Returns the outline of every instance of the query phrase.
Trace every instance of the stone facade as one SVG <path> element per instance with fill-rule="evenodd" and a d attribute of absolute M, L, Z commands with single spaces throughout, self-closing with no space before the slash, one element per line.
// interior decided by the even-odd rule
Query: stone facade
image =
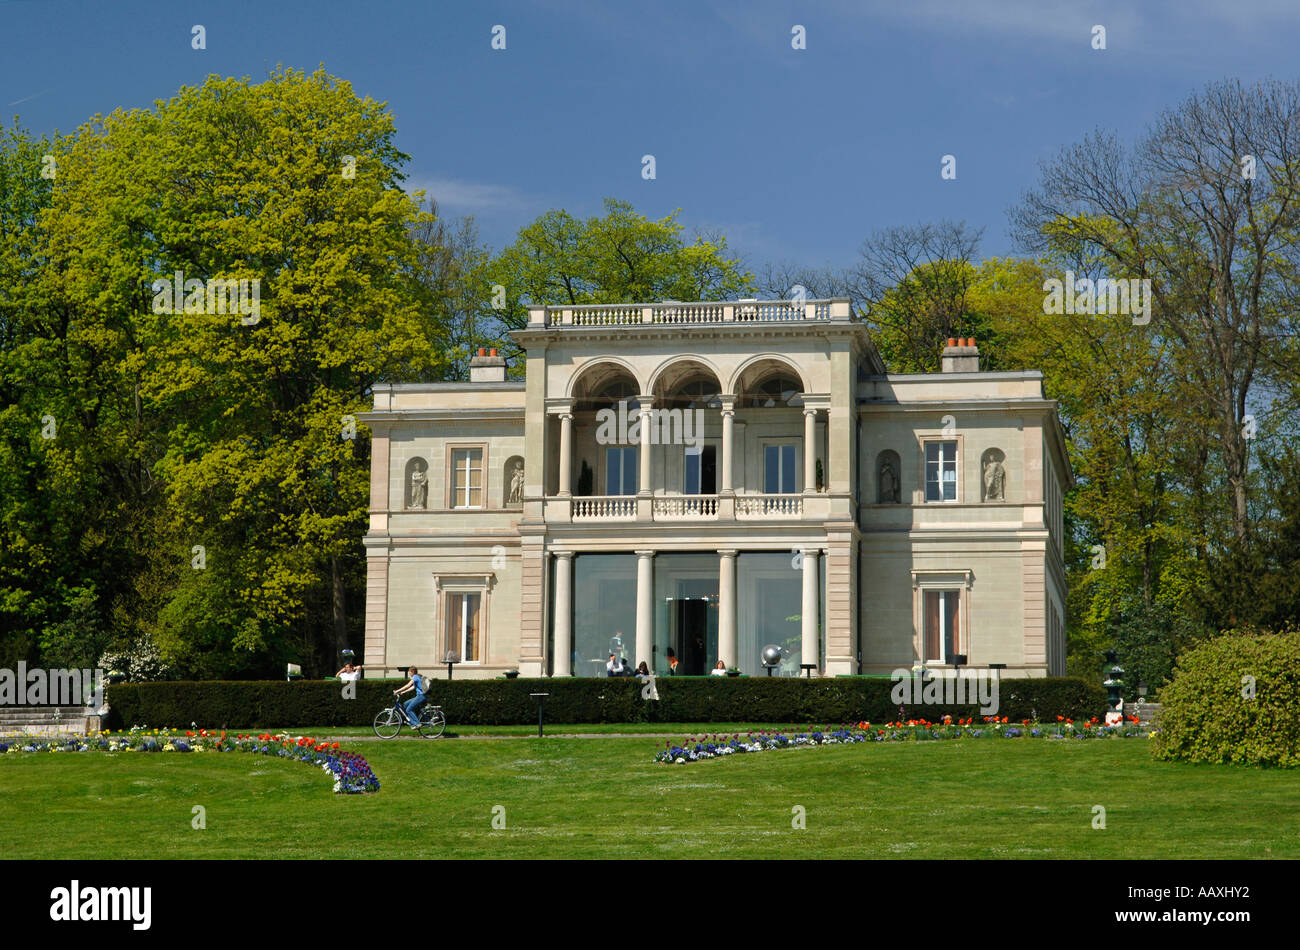
<path fill-rule="evenodd" d="M 761 674 L 758 656 L 766 642 L 782 647 L 781 675 L 886 673 L 899 667 L 1004 664 L 1008 675 L 1062 675 L 1065 649 L 1061 500 L 1071 475 L 1054 403 L 1044 398 L 1039 372 L 983 373 L 974 341 L 949 341 L 941 374 L 889 375 L 846 299 L 537 308 L 515 338 L 526 355 L 524 381 L 507 381 L 504 358 L 483 352 L 471 362 L 471 382 L 375 386 L 374 410 L 362 415 L 373 436 L 365 661 L 371 674 L 413 663 L 436 673 L 450 651 L 461 661 L 456 676 L 604 674 L 609 652 L 658 672 L 704 673 L 719 664 Z"/>

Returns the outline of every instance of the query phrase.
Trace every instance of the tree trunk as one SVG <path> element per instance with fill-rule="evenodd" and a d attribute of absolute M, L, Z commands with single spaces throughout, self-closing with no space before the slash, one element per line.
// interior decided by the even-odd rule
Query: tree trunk
<path fill-rule="evenodd" d="M 334 642 L 336 655 L 334 661 L 340 661 L 342 651 L 348 648 L 345 589 L 344 580 L 339 567 L 337 555 L 331 555 L 330 559 L 332 586 L 332 611 Z"/>

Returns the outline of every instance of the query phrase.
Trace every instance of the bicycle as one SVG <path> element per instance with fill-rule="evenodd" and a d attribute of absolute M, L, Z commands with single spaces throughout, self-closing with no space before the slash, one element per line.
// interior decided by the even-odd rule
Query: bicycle
<path fill-rule="evenodd" d="M 425 702 L 416 713 L 420 723 L 418 727 L 411 727 L 399 697 L 395 697 L 393 705 L 381 710 L 375 717 L 373 728 L 379 738 L 388 739 L 396 737 L 404 726 L 415 729 L 422 737 L 433 738 L 441 736 L 445 729 L 446 720 L 442 707 Z"/>

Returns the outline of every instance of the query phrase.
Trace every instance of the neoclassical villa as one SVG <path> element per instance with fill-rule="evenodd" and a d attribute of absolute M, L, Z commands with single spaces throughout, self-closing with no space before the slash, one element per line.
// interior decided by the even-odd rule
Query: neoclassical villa
<path fill-rule="evenodd" d="M 413 663 L 444 677 L 449 653 L 458 661 L 454 676 L 604 676 L 609 653 L 658 673 L 705 674 L 718 663 L 763 676 L 762 650 L 771 643 L 783 651 L 775 675 L 880 674 L 904 667 L 1004 667 L 1007 675 L 1062 675 L 1065 661 L 1062 497 L 1072 477 L 1054 402 L 1044 398 L 1041 372 L 981 372 L 975 340 L 948 340 L 939 374 L 890 375 L 847 298 L 801 302 L 752 300 L 533 308 L 515 338 L 525 355 L 525 380 L 509 380 L 504 357 L 480 350 L 467 383 L 375 385 L 373 411 L 361 414 L 373 436 L 365 662 L 370 673 Z"/>

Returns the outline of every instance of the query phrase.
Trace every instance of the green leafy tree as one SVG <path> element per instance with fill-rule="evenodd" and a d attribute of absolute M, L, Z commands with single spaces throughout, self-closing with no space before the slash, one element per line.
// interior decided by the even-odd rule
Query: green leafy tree
<path fill-rule="evenodd" d="M 430 218 L 401 188 L 403 156 L 395 147 L 391 113 L 328 74 L 279 70 L 263 83 L 214 77 L 151 107 L 94 118 L 64 142 L 47 208 L 39 218 L 36 260 L 42 262 L 22 311 L 33 337 L 21 357 L 42 371 L 26 398 L 52 405 L 61 431 L 34 459 L 36 492 L 61 532 L 53 547 L 86 552 L 67 572 L 98 592 L 101 612 L 124 645 L 145 632 L 185 674 L 262 674 L 291 656 L 311 671 L 328 666 L 361 623 L 364 561 L 360 544 L 368 498 L 369 439 L 355 420 L 375 381 L 438 378 L 443 371 L 441 323 L 421 305 L 422 263 L 411 234 Z M 246 281 L 246 293 L 222 312 L 212 293 L 212 280 Z M 177 271 L 186 283 L 183 294 L 166 292 Z"/>
<path fill-rule="evenodd" d="M 580 220 L 563 210 L 550 210 L 520 230 L 514 242 L 495 256 L 487 270 L 488 282 L 505 287 L 505 307 L 493 312 L 504 329 L 522 328 L 527 323 L 527 305 L 622 303 L 667 300 L 716 300 L 733 298 L 752 291 L 753 279 L 738 260 L 729 256 L 725 239 L 717 235 L 699 235 L 687 242 L 676 212 L 659 220 L 646 219 L 627 202 L 606 198 L 603 216 Z M 502 336 L 499 343 L 514 353 L 514 344 Z"/>

